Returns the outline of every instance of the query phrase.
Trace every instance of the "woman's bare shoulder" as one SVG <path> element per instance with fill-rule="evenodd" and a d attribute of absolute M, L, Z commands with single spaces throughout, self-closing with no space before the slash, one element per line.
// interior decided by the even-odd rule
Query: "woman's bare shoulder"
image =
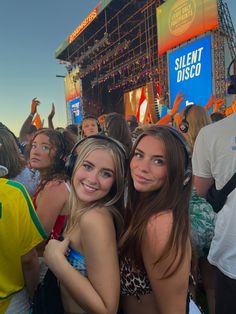
<path fill-rule="evenodd" d="M 82 229 L 85 228 L 103 228 L 107 225 L 113 224 L 113 220 L 112 215 L 108 208 L 106 207 L 94 207 L 83 214 L 80 219 L 80 226 Z"/>
<path fill-rule="evenodd" d="M 164 248 L 168 241 L 172 230 L 173 222 L 173 214 L 171 210 L 166 210 L 151 217 L 146 227 L 144 234 L 144 243 L 148 242 L 150 246 L 154 248 L 158 248 L 162 251 L 163 247 Z"/>
<path fill-rule="evenodd" d="M 167 210 L 160 213 L 153 215 L 149 220 L 147 226 L 147 230 L 155 232 L 154 231 L 162 230 L 166 228 L 172 227 L 173 221 L 173 214 L 171 210 Z M 157 230 L 155 229 L 159 229 Z"/>
<path fill-rule="evenodd" d="M 65 181 L 63 180 L 57 179 L 53 179 L 55 180 L 52 180 L 46 183 L 45 187 L 43 188 L 46 189 L 57 189 L 62 190 L 67 189 L 66 186 Z"/>

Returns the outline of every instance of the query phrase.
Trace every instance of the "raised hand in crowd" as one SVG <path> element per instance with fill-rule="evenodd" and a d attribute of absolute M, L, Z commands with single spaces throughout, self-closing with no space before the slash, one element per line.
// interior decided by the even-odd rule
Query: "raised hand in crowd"
<path fill-rule="evenodd" d="M 215 112 L 219 111 L 222 106 L 224 105 L 225 101 L 225 99 L 221 98 L 216 100 L 214 105 L 213 112 Z"/>
<path fill-rule="evenodd" d="M 48 128 L 53 129 L 54 129 L 53 120 L 53 119 L 55 115 L 55 106 L 53 102 L 52 105 L 51 111 L 48 116 Z"/>
<path fill-rule="evenodd" d="M 212 106 L 214 106 L 213 109 L 213 113 L 218 111 L 222 106 L 225 102 L 226 101 L 222 98 L 218 98 L 220 99 L 215 100 L 215 96 L 212 94 L 207 103 L 205 106 L 205 108 L 208 112 L 209 110 Z"/>
<path fill-rule="evenodd" d="M 36 97 L 32 99 L 31 108 L 31 114 L 30 114 L 32 117 L 33 119 L 33 117 L 37 111 L 37 108 L 40 103 L 40 101 L 36 98 L 38 97 Z"/>
<path fill-rule="evenodd" d="M 165 124 L 167 124 L 172 121 L 172 119 L 176 113 L 177 113 L 181 103 L 185 100 L 185 96 L 187 96 L 181 92 L 183 91 L 179 91 L 176 96 L 173 104 L 173 108 L 163 117 L 157 122 L 158 125 Z"/>
<path fill-rule="evenodd" d="M 36 97 L 32 99 L 31 105 L 31 109 L 30 113 L 27 117 L 22 126 L 20 130 L 19 136 L 19 140 L 21 145 L 21 149 L 27 160 L 27 146 L 31 139 L 33 135 L 37 130 L 37 129 L 33 124 L 33 119 L 37 110 L 37 108 L 40 103 L 40 102 Z"/>
<path fill-rule="evenodd" d="M 171 112 L 173 116 L 176 112 L 177 114 L 178 108 L 179 110 L 180 105 L 185 99 L 186 95 L 182 93 L 181 89 L 177 94 L 175 98 L 172 110 L 172 112 Z"/>

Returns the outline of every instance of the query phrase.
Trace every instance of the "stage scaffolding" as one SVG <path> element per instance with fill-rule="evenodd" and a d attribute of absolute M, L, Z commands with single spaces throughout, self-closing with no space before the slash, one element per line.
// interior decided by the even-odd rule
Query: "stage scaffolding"
<path fill-rule="evenodd" d="M 81 80 L 82 84 L 82 93 L 84 114 L 88 113 L 93 113 L 99 115 L 104 112 L 108 112 L 115 111 L 124 113 L 124 92 L 134 89 L 151 81 L 155 82 L 160 80 L 162 83 L 167 82 L 166 70 L 165 56 L 161 58 L 162 67 L 158 67 L 156 8 L 164 1 L 160 0 L 120 0 L 118 1 L 111 1 L 99 15 L 57 58 L 68 62 L 74 67 L 78 67 L 79 71 L 75 78 Z"/>
<path fill-rule="evenodd" d="M 227 44 L 229 50 L 230 56 L 233 60 L 236 56 L 236 36 L 232 21 L 227 4 L 227 3 L 221 0 L 218 0 L 219 25 L 218 29 L 212 32 L 213 44 L 214 66 L 213 68 L 214 72 L 215 96 L 216 99 L 220 98 L 224 98 L 226 95 L 226 79 L 227 81 L 226 73 L 227 71 L 225 63 L 225 44 Z"/>
<path fill-rule="evenodd" d="M 108 3 L 95 19 L 81 32 L 82 33 L 55 57 L 58 59 L 66 62 L 70 65 L 68 69 L 76 68 L 79 70 L 73 80 L 81 80 L 82 100 L 83 114 L 91 113 L 97 115 L 114 111 L 124 113 L 124 93 L 144 85 L 149 82 L 158 83 L 160 87 L 160 96 L 164 104 L 169 105 L 167 54 L 165 53 L 158 58 L 156 8 L 164 2 L 163 0 L 120 0 L 104 1 Z M 236 37 L 232 22 L 227 5 L 224 1 L 218 0 L 219 23 L 219 29 L 212 31 L 214 63 L 213 67 L 216 98 L 220 98 L 225 97 L 225 88 L 226 75 L 224 43 L 227 41 L 232 59 L 236 54 Z"/>

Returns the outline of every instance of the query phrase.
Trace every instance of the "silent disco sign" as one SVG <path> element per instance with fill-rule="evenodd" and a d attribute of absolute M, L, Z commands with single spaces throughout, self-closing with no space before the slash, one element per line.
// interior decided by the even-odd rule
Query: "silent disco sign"
<path fill-rule="evenodd" d="M 205 106 L 212 94 L 212 67 L 211 44 L 211 37 L 208 35 L 168 54 L 169 79 L 170 93 L 170 102 L 171 108 L 177 94 L 180 90 L 186 95 L 185 102 L 181 105 L 180 110 L 185 106 L 192 103 Z"/>

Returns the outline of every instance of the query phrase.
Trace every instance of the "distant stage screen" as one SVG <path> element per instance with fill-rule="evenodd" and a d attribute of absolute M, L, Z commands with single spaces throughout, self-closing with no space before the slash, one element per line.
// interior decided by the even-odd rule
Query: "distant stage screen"
<path fill-rule="evenodd" d="M 179 91 L 186 95 L 185 102 L 181 105 L 180 110 L 185 106 L 192 103 L 205 106 L 212 94 L 212 66 L 211 43 L 211 37 L 209 35 L 197 40 L 188 45 L 174 51 L 168 54 L 169 79 L 170 99 L 170 107 L 172 108 L 175 97 Z"/>
<path fill-rule="evenodd" d="M 138 121 L 142 124 L 156 123 L 158 119 L 158 110 L 156 105 L 155 104 L 155 98 L 154 91 L 155 89 L 152 83 L 149 83 L 144 86 L 138 88 L 125 93 L 124 95 L 125 109 L 125 114 L 126 118 L 131 115 L 132 115 L 136 116 Z"/>
<path fill-rule="evenodd" d="M 80 124 L 82 120 L 82 115 L 80 103 L 80 98 L 77 98 L 70 101 L 69 102 L 70 118 L 72 122 L 72 124 Z"/>
<path fill-rule="evenodd" d="M 79 79 L 75 79 L 76 75 L 78 75 L 79 72 L 78 69 L 74 69 L 68 74 L 67 75 L 64 80 L 65 94 L 66 102 L 68 102 L 78 97 L 80 97 L 80 81 Z"/>

